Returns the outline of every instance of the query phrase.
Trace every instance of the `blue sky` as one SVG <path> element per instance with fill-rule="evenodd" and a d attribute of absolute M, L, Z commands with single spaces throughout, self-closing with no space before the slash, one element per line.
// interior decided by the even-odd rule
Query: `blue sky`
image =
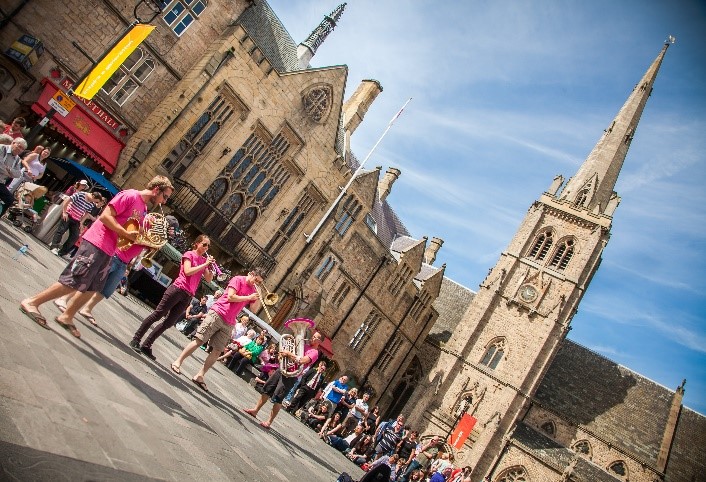
<path fill-rule="evenodd" d="M 685 405 L 706 414 L 706 120 L 706 3 L 699 1 L 529 1 L 525 2 L 350 0 L 337 28 L 319 49 L 311 64 L 317 67 L 346 64 L 349 69 L 347 98 L 363 79 L 375 78 L 385 88 L 352 138 L 353 151 L 362 160 L 392 117 L 410 96 L 413 100 L 368 163 L 403 170 L 388 199 L 414 237 L 437 236 L 446 240 L 435 264 L 447 263 L 446 275 L 474 291 L 512 238 L 529 206 L 547 189 L 555 175 L 573 176 L 660 50 L 667 35 L 672 34 L 678 41 L 669 49 L 615 189 L 623 199 L 614 216 L 612 234 L 601 265 L 573 321 L 570 338 L 673 390 L 686 378 Z M 340 3 L 335 0 L 269 0 L 297 43 Z"/>

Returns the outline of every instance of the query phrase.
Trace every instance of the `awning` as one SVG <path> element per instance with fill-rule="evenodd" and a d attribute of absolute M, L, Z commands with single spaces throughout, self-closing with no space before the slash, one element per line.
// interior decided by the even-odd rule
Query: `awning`
<path fill-rule="evenodd" d="M 55 163 L 60 167 L 75 177 L 82 178 L 86 178 L 96 184 L 108 191 L 111 195 L 115 196 L 120 190 L 104 176 L 96 171 L 80 164 L 73 160 L 64 158 L 50 157 L 49 160 Z"/>
<path fill-rule="evenodd" d="M 319 345 L 319 349 L 330 359 L 333 359 L 334 357 L 333 349 L 332 344 L 332 340 L 325 336 L 323 342 Z"/>
<path fill-rule="evenodd" d="M 57 113 L 50 119 L 51 125 L 59 132 L 70 140 L 92 159 L 104 167 L 107 172 L 112 174 L 116 167 L 120 153 L 125 145 L 108 130 L 85 111 L 79 101 L 65 118 Z M 39 115 L 44 116 L 50 108 L 48 102 L 59 89 L 52 82 L 45 80 L 43 90 L 38 100 L 32 106 L 32 110 Z"/>

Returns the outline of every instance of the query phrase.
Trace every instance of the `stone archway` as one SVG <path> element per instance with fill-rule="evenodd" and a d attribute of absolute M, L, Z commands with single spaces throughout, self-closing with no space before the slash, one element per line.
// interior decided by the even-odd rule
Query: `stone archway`
<path fill-rule="evenodd" d="M 382 419 L 386 420 L 397 416 L 402 410 L 408 402 L 419 383 L 422 377 L 422 366 L 418 357 L 415 355 L 399 381 L 392 391 L 392 402 L 386 411 Z"/>

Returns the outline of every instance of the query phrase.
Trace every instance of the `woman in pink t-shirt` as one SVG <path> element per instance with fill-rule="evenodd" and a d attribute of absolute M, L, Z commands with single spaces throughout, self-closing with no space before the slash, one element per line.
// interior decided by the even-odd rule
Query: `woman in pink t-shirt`
<path fill-rule="evenodd" d="M 212 258 L 207 258 L 206 253 L 210 245 L 210 239 L 204 235 L 199 235 L 193 245 L 193 250 L 185 252 L 182 256 L 180 271 L 178 277 L 167 289 L 154 312 L 147 316 L 142 322 L 129 344 L 133 350 L 140 352 L 155 360 L 151 347 L 155 340 L 169 328 L 173 327 L 185 311 L 196 291 L 203 276 L 208 283 L 213 279 Z M 164 316 L 165 320 L 153 330 L 144 342 L 140 344 L 142 338 L 150 327 Z"/>

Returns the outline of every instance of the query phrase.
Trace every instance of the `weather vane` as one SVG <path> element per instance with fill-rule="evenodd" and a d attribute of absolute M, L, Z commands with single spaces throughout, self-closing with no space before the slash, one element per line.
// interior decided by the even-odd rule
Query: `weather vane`
<path fill-rule="evenodd" d="M 670 35 L 669 35 L 665 41 L 665 44 L 673 44 L 676 42 L 676 38 L 674 36 Z"/>

